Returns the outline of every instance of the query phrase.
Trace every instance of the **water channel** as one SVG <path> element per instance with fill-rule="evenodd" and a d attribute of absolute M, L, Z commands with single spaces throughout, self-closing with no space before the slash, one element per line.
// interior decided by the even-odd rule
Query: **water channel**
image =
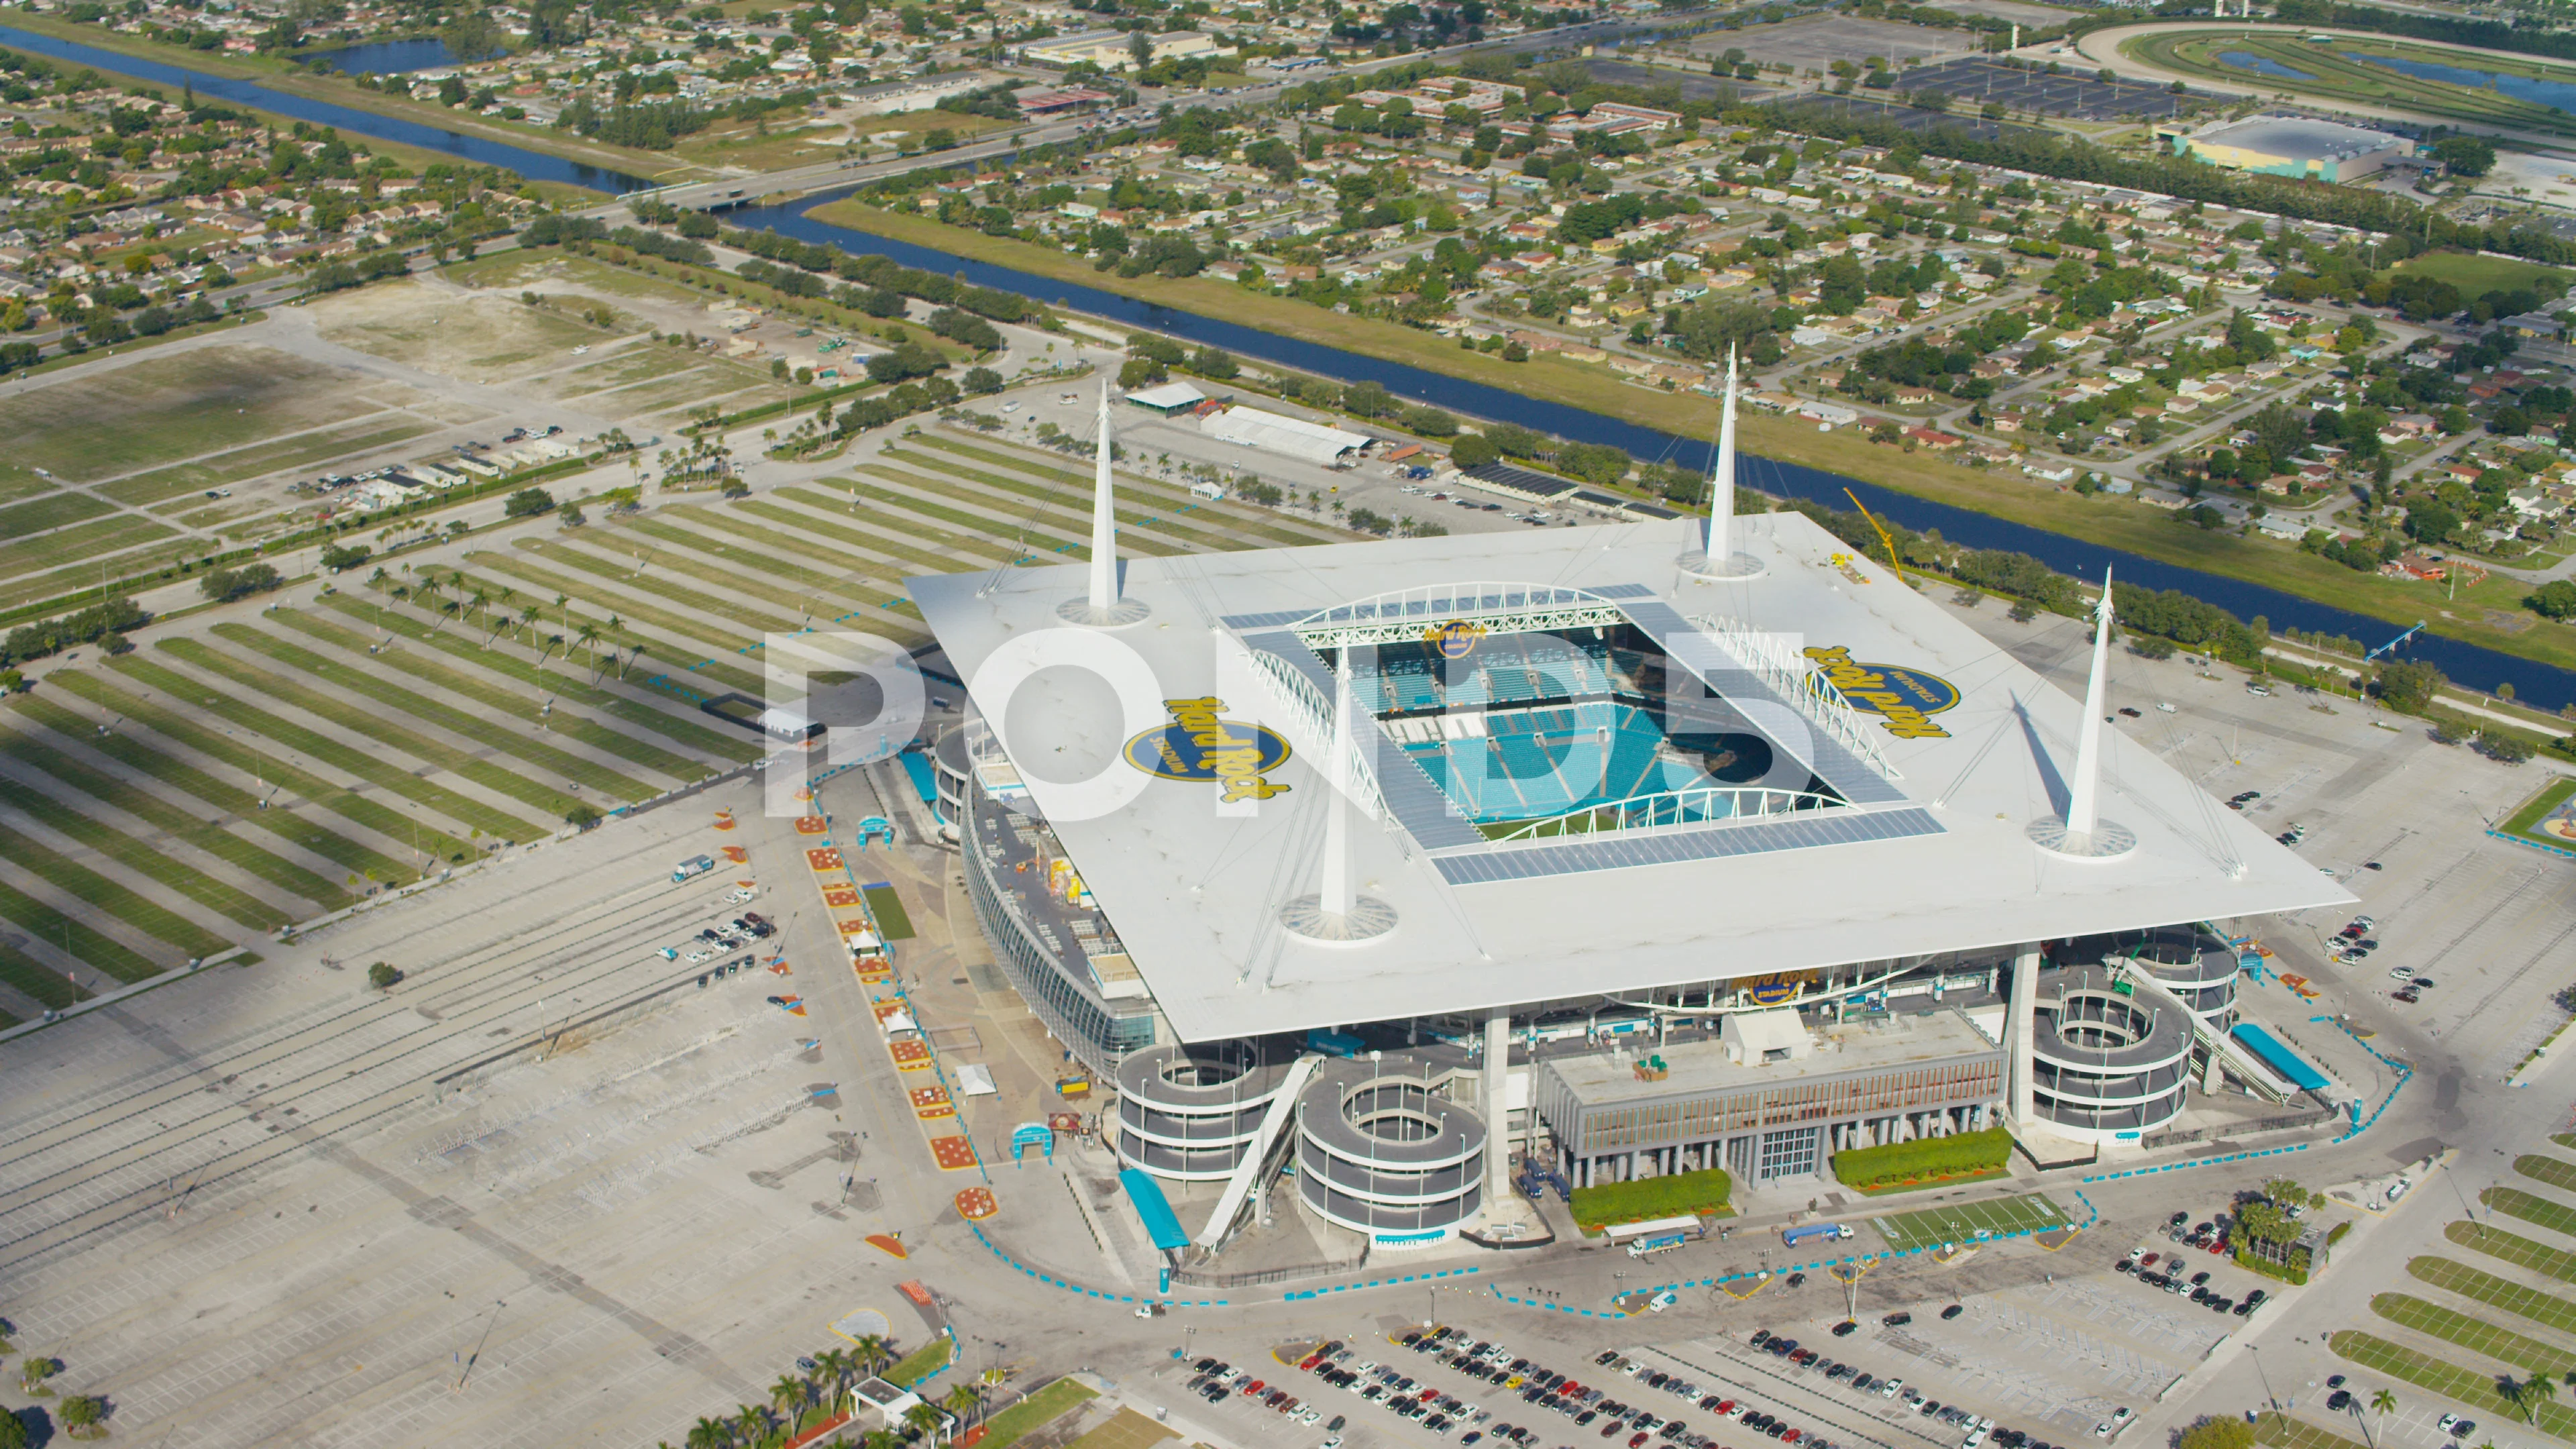
<path fill-rule="evenodd" d="M 2345 58 L 2394 70 L 2412 77 L 2489 90 L 2502 95 L 2556 109 L 2576 111 L 2576 84 L 2504 73 L 2373 54 L 2355 54 Z"/>
<path fill-rule="evenodd" d="M 401 74 L 446 67 L 455 64 L 454 58 L 442 41 L 434 37 L 416 37 L 408 39 L 368 42 L 316 53 L 313 58 L 327 60 L 334 68 L 349 74 Z"/>
<path fill-rule="evenodd" d="M 730 223 L 867 252 L 1095 315 L 1346 382 L 1376 381 L 1394 395 L 1485 418 L 1502 418 L 1578 441 L 1616 445 L 1638 458 L 1706 467 L 1710 440 L 1678 437 L 1620 419 L 1418 369 L 820 222 L 804 212 L 847 191 L 731 213 Z M 2381 644 L 2402 627 L 2262 586 L 2161 562 L 1797 464 L 1747 457 L 1743 482 L 1762 491 L 1843 506 L 1846 487 L 1879 516 L 1973 547 L 2021 551 L 2068 575 L 2098 579 L 2107 565 L 2124 584 L 2184 592 L 2245 618 Z M 192 83 L 199 92 L 365 136 L 435 149 L 526 175 L 624 193 L 649 182 L 508 145 L 271 90 L 254 82 L 214 76 L 0 27 L 0 43 L 169 85 Z M 2509 682 L 2522 702 L 2552 710 L 2576 701 L 2576 673 L 2428 633 L 2416 633 L 2400 652 L 2439 665 L 2450 678 L 2481 689 Z M 2426 618 L 2440 606 L 2429 593 L 2421 603 Z"/>

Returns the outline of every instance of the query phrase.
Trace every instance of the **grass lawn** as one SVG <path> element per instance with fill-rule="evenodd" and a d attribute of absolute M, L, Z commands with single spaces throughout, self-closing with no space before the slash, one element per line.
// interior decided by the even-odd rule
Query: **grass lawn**
<path fill-rule="evenodd" d="M 65 492 L 0 508 L 0 537 L 23 538 L 38 531 L 80 523 L 115 511 L 113 505 L 85 494 Z"/>
<path fill-rule="evenodd" d="M 880 882 L 863 887 L 863 895 L 886 941 L 911 939 L 916 933 L 907 911 L 899 895 L 890 883 Z"/>
<path fill-rule="evenodd" d="M 0 606 L 10 606 L 98 585 L 97 568 L 90 561 L 164 539 L 180 544 L 178 529 L 129 514 L 119 514 L 69 526 L 56 533 L 0 545 Z"/>
<path fill-rule="evenodd" d="M 1122 497 L 1155 497 L 1171 508 L 1195 503 L 1212 520 L 1251 536 L 1283 544 L 1348 541 L 1351 534 L 1321 523 L 1304 523 L 1253 505 L 1213 504 L 1192 497 L 1184 486 L 1120 473 L 1116 482 Z M 975 445 L 939 432 L 926 432 L 906 441 L 906 446 L 918 446 L 1012 470 L 1017 473 L 1058 482 L 1082 491 L 1072 496 L 1086 499 L 1091 480 L 1060 466 L 1046 454 L 1021 450 L 1006 444 Z"/>
<path fill-rule="evenodd" d="M 15 462 L 43 467 L 72 482 L 90 481 L 215 451 L 241 447 L 279 433 L 349 420 L 377 409 L 352 395 L 362 380 L 340 369 L 319 365 L 265 346 L 216 346 L 145 361 L 0 399 L 0 435 L 10 438 Z"/>
<path fill-rule="evenodd" d="M 548 745 L 535 738 L 536 700 L 512 700 L 495 689 L 485 697 L 467 696 L 506 713 L 499 716 L 453 708 L 440 700 L 451 691 L 441 682 L 431 690 L 417 690 L 380 678 L 351 662 L 337 661 L 251 626 L 231 623 L 215 625 L 215 635 L 313 678 L 329 672 L 336 688 L 355 691 L 384 706 L 467 738 L 488 741 L 493 747 L 577 784 L 631 802 L 650 798 L 666 788 L 641 781 L 577 754 Z M 686 763 L 673 760 L 665 773 L 683 781 L 695 775 Z M 532 804 L 555 797 L 550 788 L 527 797 Z M 505 727 L 513 714 L 527 721 L 523 729 Z M 587 674 L 587 666 L 575 660 L 565 668 Z"/>
<path fill-rule="evenodd" d="M 135 681 L 153 686 L 178 701 L 203 701 L 202 712 L 230 723 L 471 828 L 513 843 L 537 838 L 551 829 L 510 814 L 419 777 L 412 769 L 385 757 L 385 751 L 404 748 L 402 736 L 384 729 L 371 712 L 352 705 L 315 713 L 346 725 L 351 716 L 362 722 L 350 726 L 381 748 L 360 748 L 242 701 L 151 660 L 126 655 L 110 666 Z M 226 678 L 243 677 L 256 688 L 256 673 L 192 640 L 163 640 L 156 650 Z M 408 841 L 418 829 L 424 850 L 435 840 L 457 846 L 444 852 L 451 856 L 467 849 L 407 811 L 396 811 L 385 834 L 397 841 Z M 293 710 L 326 703 L 316 691 L 278 681 L 288 693 L 274 697 Z M 423 744 L 451 757 L 461 753 Z"/>
<path fill-rule="evenodd" d="M 2328 1334 L 2328 1345 L 2337 1355 L 2366 1368 L 2398 1378 L 2472 1408 L 2518 1421 L 2521 1417 L 2497 1394 L 2493 1377 L 2443 1361 L 2364 1332 L 2346 1330 Z M 2576 1438 L 2576 1412 L 2555 1403 L 2539 1404 L 2534 1428 L 2562 1440 Z M 2563 1353 L 2552 1368 L 2565 1365 Z"/>
<path fill-rule="evenodd" d="M 1899 1251 L 1932 1247 L 1948 1243 L 1973 1243 L 1979 1239 L 2066 1225 L 2068 1216 L 2045 1195 L 2033 1194 L 1919 1210 L 1876 1219 L 1874 1223 L 1891 1248 Z"/>
<path fill-rule="evenodd" d="M 2434 632 L 2559 667 L 2576 668 L 2576 631 L 2531 627 L 2519 601 L 2529 586 L 2497 576 L 2453 602 L 2436 602 L 2430 590 L 2355 572 L 2284 542 L 2200 530 L 2174 521 L 2174 515 L 2107 495 L 2088 498 L 2025 478 L 1871 444 L 1849 429 L 1819 434 L 1812 425 L 1758 414 L 1739 421 L 1746 487 L 1760 490 L 1772 460 L 1796 463 L 2169 563 L 2253 582 L 2404 626 L 2430 617 Z M 1706 436 L 1714 424 L 1715 400 L 1628 383 L 1607 370 L 1544 355 L 1517 365 L 1393 323 L 1323 311 L 1298 301 L 1204 278 L 1119 278 L 1062 252 L 847 202 L 834 202 L 808 213 L 821 220 L 1261 329 L 1483 383 L 1685 436 Z M 2526 625 L 2516 631 L 2485 622 L 2480 605 Z"/>
<path fill-rule="evenodd" d="M 1096 1397 L 1094 1391 L 1070 1379 L 1059 1379 L 987 1419 L 985 1437 L 980 1441 L 979 1449 L 1002 1449 Z"/>
<path fill-rule="evenodd" d="M 330 861 L 353 879 L 371 871 L 386 879 L 407 867 L 335 832 L 328 832 L 288 811 L 261 811 L 255 793 L 229 784 L 124 732 L 99 737 L 93 733 L 95 723 L 52 699 L 31 696 L 18 702 L 22 713 L 136 774 L 158 780 L 246 824 Z M 317 899 L 327 906 L 346 905 L 354 896 L 345 886 L 322 881 L 330 897 Z M 83 777 L 67 772 L 62 777 L 89 789 Z M 119 780 L 129 793 L 159 799 Z M 180 817 L 188 818 L 186 810 L 164 805 Z M 80 768 L 65 762 L 65 771 Z"/>
<path fill-rule="evenodd" d="M 2394 270 L 2452 283 L 2465 297 L 2474 298 L 2492 290 L 2510 290 L 2544 279 L 2555 279 L 2563 284 L 2576 281 L 2576 274 L 2534 263 L 2494 256 L 2453 252 L 2437 252 L 2420 255 L 2397 264 Z"/>
<path fill-rule="evenodd" d="M 956 561 L 900 547 L 877 535 L 806 517 L 794 510 L 760 499 L 747 499 L 720 509 L 702 509 L 689 522 L 731 539 L 823 561 L 832 571 L 824 574 L 781 561 L 773 565 L 782 577 L 828 581 L 846 598 L 857 600 L 852 625 L 912 644 L 929 637 L 916 623 L 919 613 L 908 603 L 893 611 L 882 609 L 885 601 L 900 594 L 903 579 L 913 572 L 952 572 Z M 894 556 L 891 562 L 880 562 L 850 553 L 851 547 Z M 783 528 L 766 528 L 759 520 L 777 521 Z M 823 542 L 832 539 L 848 549 Z"/>
<path fill-rule="evenodd" d="M 311 467 L 388 448 L 430 431 L 432 424 L 407 417 L 375 413 L 317 433 L 252 445 L 213 456 L 120 478 L 100 487 L 99 492 L 122 503 L 145 505 L 279 471 Z"/>
<path fill-rule="evenodd" d="M 2409 1273 L 2424 1283 L 2485 1303 L 2548 1328 L 2576 1334 L 2576 1303 L 2447 1259 L 2422 1255 L 2407 1263 Z"/>
<path fill-rule="evenodd" d="M 955 1346 L 952 1340 L 944 1336 L 933 1338 L 888 1368 L 882 1375 L 887 1381 L 901 1387 L 909 1388 L 941 1370 L 950 1362 Z"/>
<path fill-rule="evenodd" d="M 0 803 L 12 807 L 33 822 L 174 891 L 239 924 L 259 930 L 271 930 L 292 920 L 294 915 L 224 881 L 213 878 L 155 844 L 130 835 L 44 792 L 11 780 L 0 780 Z M 220 856 L 246 858 L 237 861 L 249 870 L 249 858 L 266 855 L 247 842 L 215 830 L 238 849 L 213 849 L 211 840 L 192 840 Z M 269 856 L 271 866 L 287 868 L 308 889 L 294 891 L 311 901 L 329 893 L 308 873 Z M 116 794 L 113 786 L 94 778 L 94 782 Z M 187 829 L 187 835 L 197 836 L 201 826 Z"/>
<path fill-rule="evenodd" d="M 142 695 L 82 671 L 68 669 L 48 676 L 47 682 L 111 714 L 140 725 L 169 740 L 280 788 L 280 801 L 306 803 L 392 841 L 410 844 L 417 829 L 420 846 L 444 856 L 472 850 L 468 843 L 375 798 L 324 779 L 293 763 L 279 746 L 256 747 L 227 729 L 198 723 L 193 709 L 185 716 Z M 284 809 L 255 814 L 265 825 L 346 868 L 352 888 L 360 881 L 401 882 L 414 875 L 413 861 L 384 854 Z M 204 776 L 193 782 L 188 768 L 119 734 L 100 741 L 101 751 L 133 760 L 141 768 L 218 803 L 225 787 Z M 139 682 L 161 686 L 179 700 L 203 697 L 192 683 L 154 665 L 141 664 L 132 671 Z"/>
<path fill-rule="evenodd" d="M 98 930 L 84 919 L 67 918 L 63 912 L 0 881 L 0 918 L 30 934 L 64 950 L 77 959 L 122 981 L 139 981 L 160 973 L 164 965 Z"/>
<path fill-rule="evenodd" d="M 863 521 L 853 526 L 839 526 L 800 517 L 774 504 L 762 505 L 757 500 L 737 506 L 737 510 L 784 522 L 793 517 L 798 526 L 906 564 L 924 573 L 947 573 L 985 566 L 986 562 L 1006 562 L 1017 556 L 1011 547 L 980 532 L 983 519 L 969 519 L 979 530 L 964 534 L 918 524 L 906 524 L 887 507 L 924 510 L 921 516 L 930 516 L 929 507 L 856 479 L 836 478 L 808 486 L 776 489 L 773 498 Z M 853 494 L 866 505 L 863 511 L 852 509 Z"/>
<path fill-rule="evenodd" d="M 2576 794 L 2576 777 L 2554 777 L 2506 819 L 2499 829 L 2504 834 L 2528 835 L 2535 839 L 2555 841 L 2553 837 L 2538 833 L 2535 828 L 2541 821 Z M 2576 1140 L 2560 1144 L 2576 1148 Z"/>
<path fill-rule="evenodd" d="M 2571 1253 L 2478 1223 L 2455 1221 L 2445 1227 L 2446 1237 L 2453 1243 L 2527 1269 L 2537 1274 L 2567 1282 L 2576 1282 L 2576 1253 Z"/>

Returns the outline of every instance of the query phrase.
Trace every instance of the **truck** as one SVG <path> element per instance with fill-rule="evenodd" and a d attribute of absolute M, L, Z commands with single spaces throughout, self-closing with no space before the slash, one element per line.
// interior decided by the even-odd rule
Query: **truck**
<path fill-rule="evenodd" d="M 1693 1237 L 1689 1231 L 1675 1229 L 1637 1237 L 1629 1243 L 1626 1250 L 1629 1256 L 1642 1259 L 1663 1251 L 1684 1246 Z"/>
<path fill-rule="evenodd" d="M 715 864 L 710 856 L 700 855 L 679 862 L 675 867 L 672 878 L 675 883 L 685 881 L 696 876 L 712 872 Z"/>
<path fill-rule="evenodd" d="M 1831 1223 L 1818 1223 L 1782 1229 L 1782 1240 L 1785 1246 L 1793 1247 L 1812 1241 L 1833 1241 L 1848 1240 L 1854 1236 L 1854 1229 L 1846 1225 Z"/>

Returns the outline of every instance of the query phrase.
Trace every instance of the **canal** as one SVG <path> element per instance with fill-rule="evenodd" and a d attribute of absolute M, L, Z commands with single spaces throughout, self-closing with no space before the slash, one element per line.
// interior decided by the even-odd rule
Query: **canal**
<path fill-rule="evenodd" d="M 1375 381 L 1395 395 L 1478 417 L 1506 419 L 1577 441 L 1619 446 L 1633 457 L 1706 468 L 1711 445 L 1707 438 L 1682 438 L 1621 419 L 1419 369 L 825 223 L 804 213 L 845 191 L 730 214 L 732 224 L 868 252 L 1090 314 L 1344 382 Z M 2282 591 L 2147 558 L 1793 463 L 1747 457 L 1742 481 L 1761 491 L 1841 506 L 1846 487 L 1880 516 L 1964 545 L 2028 553 L 2066 574 L 2097 580 L 2107 566 L 2127 585 L 2177 590 L 2272 627 L 2347 636 L 2374 646 L 2398 635 L 2402 626 L 2309 601 Z M 276 91 L 255 82 L 216 76 L 0 26 L 0 44 L 176 87 L 185 81 L 203 93 L 369 137 L 432 149 L 526 175 L 624 194 L 653 183 L 510 145 Z M 2416 633 L 2398 652 L 2437 664 L 2451 680 L 2482 690 L 2509 683 L 2524 703 L 2552 710 L 2576 702 L 2576 673 L 2430 633 Z"/>

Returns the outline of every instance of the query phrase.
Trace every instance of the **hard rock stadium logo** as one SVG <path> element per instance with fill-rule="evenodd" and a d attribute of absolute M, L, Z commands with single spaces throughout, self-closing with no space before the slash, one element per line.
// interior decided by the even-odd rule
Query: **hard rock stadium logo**
<path fill-rule="evenodd" d="M 1462 659 L 1473 651 L 1486 631 L 1482 626 L 1471 622 L 1454 620 L 1426 628 L 1423 640 L 1444 658 L 1452 660 Z"/>
<path fill-rule="evenodd" d="M 1856 710 L 1881 717 L 1883 729 L 1900 738 L 1949 738 L 1948 732 L 1929 717 L 1954 707 L 1961 698 L 1959 689 L 1944 679 L 1907 667 L 1853 661 L 1846 647 L 1807 647 L 1803 652 Z"/>
<path fill-rule="evenodd" d="M 1289 791 L 1290 785 L 1269 783 L 1265 776 L 1286 762 L 1292 751 L 1282 736 L 1267 727 L 1221 718 L 1226 702 L 1213 697 L 1164 700 L 1171 722 L 1128 739 L 1121 753 L 1131 766 L 1152 776 L 1178 781 L 1219 783 L 1223 788 L 1222 801 L 1264 800 Z"/>

